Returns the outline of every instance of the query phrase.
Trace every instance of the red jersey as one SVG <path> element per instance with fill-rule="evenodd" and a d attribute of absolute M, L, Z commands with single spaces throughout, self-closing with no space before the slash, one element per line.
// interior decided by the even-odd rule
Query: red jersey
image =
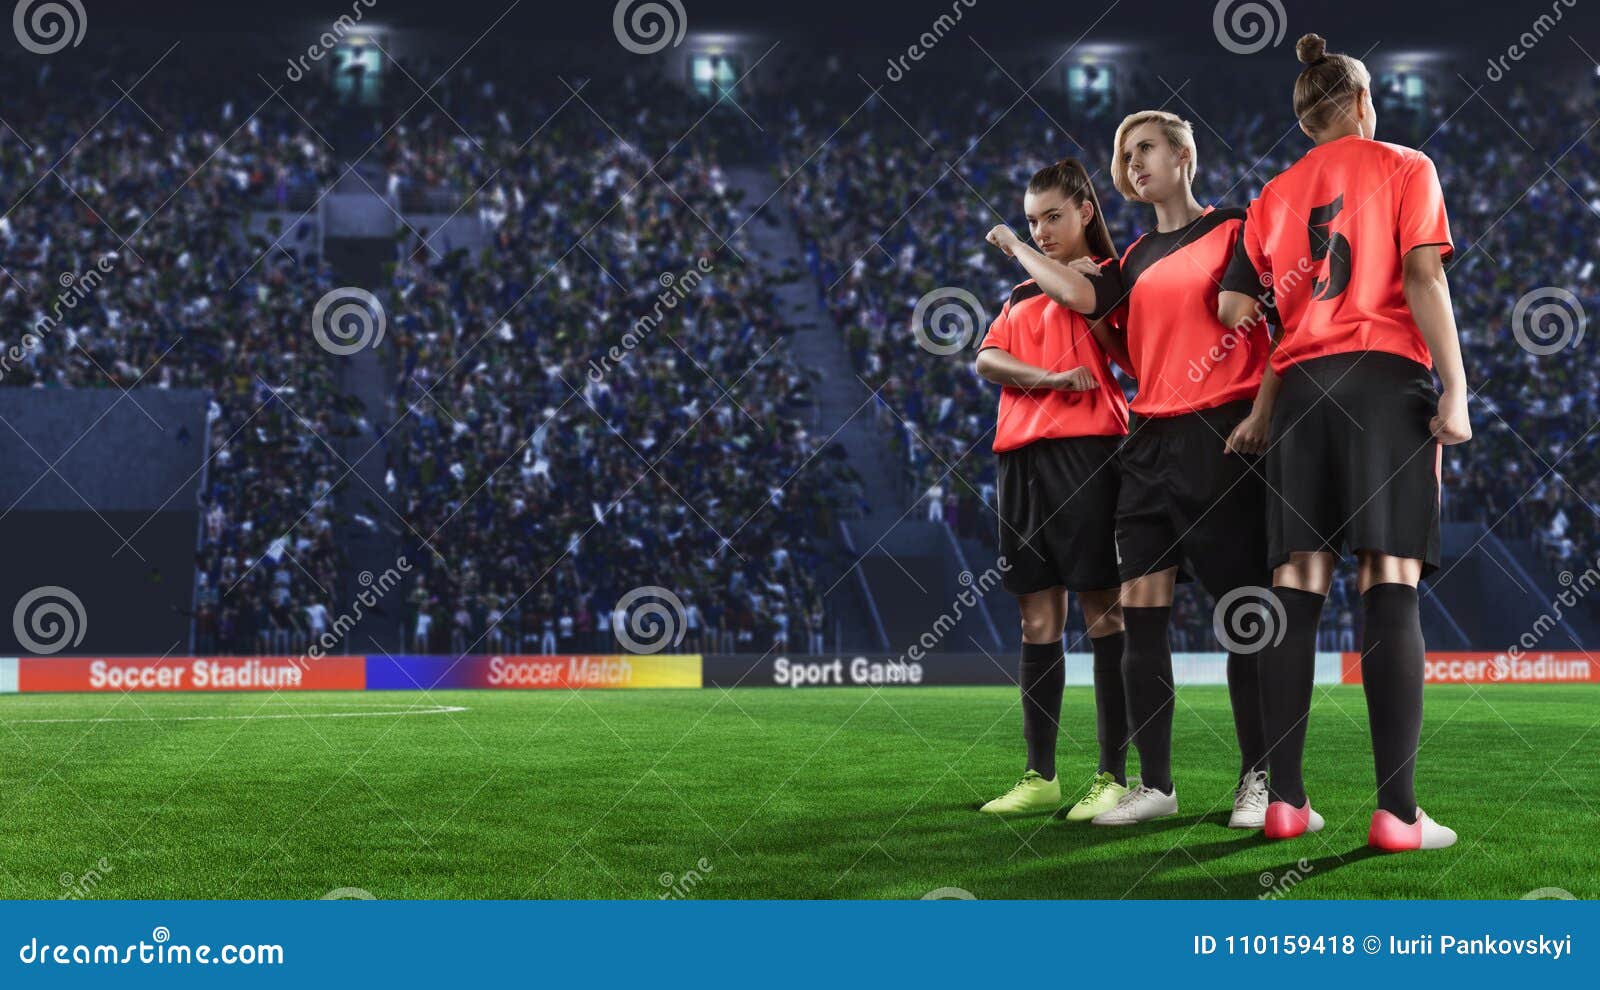
<path fill-rule="evenodd" d="M 1264 187 L 1260 197 L 1250 205 L 1244 234 L 1225 280 L 1225 288 L 1256 295 L 1269 285 L 1285 331 L 1273 355 L 1274 368 L 1280 372 L 1303 360 L 1344 352 L 1379 351 L 1399 355 L 1431 368 L 1431 358 L 1403 294 L 1402 258 L 1415 247 L 1441 244 L 1445 258 L 1453 251 L 1442 192 L 1433 162 L 1420 151 L 1351 135 L 1315 147 Z"/>
<path fill-rule="evenodd" d="M 1178 230 L 1147 232 L 1125 250 L 1120 267 L 1128 295 L 1126 305 L 1114 318 L 1127 332 L 1127 349 L 1139 387 L 1131 409 L 1140 415 L 1158 417 L 1196 412 L 1243 399 L 1253 399 L 1259 389 L 1271 342 L 1266 328 L 1262 323 L 1245 332 L 1228 329 L 1217 318 L 1218 294 L 1245 219 L 1244 210 L 1208 208 L 1200 217 Z"/>
<path fill-rule="evenodd" d="M 998 452 L 1016 449 L 1039 439 L 1127 434 L 1128 404 L 1110 368 L 1110 360 L 1090 331 L 1090 321 L 1106 315 L 1123 295 L 1113 261 L 1104 261 L 1103 274 L 1095 279 L 1096 309 L 1088 318 L 1049 299 L 1032 279 L 1016 287 L 979 347 L 999 347 L 1018 359 L 1053 372 L 1084 366 L 1091 371 L 1100 387 L 1084 392 L 1002 386 L 993 449 Z"/>

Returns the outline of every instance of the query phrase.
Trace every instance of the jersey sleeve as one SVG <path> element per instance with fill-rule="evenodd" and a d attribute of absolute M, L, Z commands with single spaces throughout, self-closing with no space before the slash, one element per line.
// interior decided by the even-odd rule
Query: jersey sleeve
<path fill-rule="evenodd" d="M 996 347 L 1009 352 L 1011 347 L 1010 310 L 1011 306 L 1009 299 L 1004 305 L 1000 313 L 992 323 L 987 333 L 979 344 L 979 350 L 991 347 Z"/>
<path fill-rule="evenodd" d="M 1232 254 L 1221 281 L 1221 290 L 1243 293 L 1249 295 L 1258 295 L 1263 287 L 1262 274 L 1265 270 L 1266 260 L 1257 240 L 1253 251 L 1251 245 L 1260 221 L 1253 202 L 1249 215 L 1236 236 Z"/>
<path fill-rule="evenodd" d="M 1397 226 L 1400 251 L 1402 256 L 1419 246 L 1440 245 L 1442 258 L 1449 258 L 1453 250 L 1442 190 L 1434 164 L 1427 156 L 1419 152 L 1408 169 L 1399 199 Z"/>
<path fill-rule="evenodd" d="M 1090 278 L 1095 294 L 1093 309 L 1084 316 L 1091 321 L 1102 320 L 1123 306 L 1127 293 L 1122 275 L 1120 262 L 1116 258 L 1112 258 L 1099 262 L 1099 274 Z"/>

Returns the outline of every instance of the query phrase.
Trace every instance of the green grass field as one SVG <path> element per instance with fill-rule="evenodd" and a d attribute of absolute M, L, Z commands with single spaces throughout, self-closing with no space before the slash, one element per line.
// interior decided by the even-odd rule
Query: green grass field
<path fill-rule="evenodd" d="M 1356 688 L 1320 689 L 1311 732 L 1308 786 L 1330 826 L 1321 836 L 1276 844 L 1224 828 L 1236 765 L 1225 688 L 1181 690 L 1174 761 L 1182 814 L 1141 829 L 1099 829 L 1042 818 L 1005 822 L 976 815 L 975 805 L 1009 787 L 1022 768 L 1015 690 L 992 688 L 411 693 L 40 695 L 0 696 L 0 895 L 10 898 L 317 898 L 337 888 L 360 888 L 379 898 L 917 898 L 939 888 L 961 888 L 981 898 L 1255 898 L 1272 889 L 1294 898 L 1517 898 L 1537 888 L 1560 887 L 1583 899 L 1600 896 L 1600 703 L 1600 688 L 1430 687 L 1418 785 L 1424 807 L 1463 836 L 1456 848 L 1436 853 L 1372 857 L 1363 845 L 1374 792 L 1362 693 Z M 1068 689 L 1060 748 L 1063 782 L 1093 773 L 1093 707 L 1088 689 Z"/>

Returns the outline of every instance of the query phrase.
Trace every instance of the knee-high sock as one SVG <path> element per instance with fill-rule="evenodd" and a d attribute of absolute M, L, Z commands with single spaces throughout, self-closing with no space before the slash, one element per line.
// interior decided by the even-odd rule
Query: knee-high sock
<path fill-rule="evenodd" d="M 1265 735 L 1263 726 L 1258 654 L 1229 653 L 1227 664 L 1227 679 L 1238 744 L 1240 749 L 1240 779 L 1250 772 L 1267 769 Z"/>
<path fill-rule="evenodd" d="M 1422 719 L 1425 648 L 1420 622 L 1418 589 L 1404 584 L 1386 583 L 1372 586 L 1363 596 L 1365 622 L 1362 647 L 1362 678 L 1367 702 L 1378 789 L 1378 805 L 1408 823 L 1413 822 L 1417 805 L 1414 792 L 1415 759 L 1419 743 Z"/>
<path fill-rule="evenodd" d="M 1091 639 L 1093 654 L 1093 678 L 1097 718 L 1097 735 L 1099 746 L 1099 772 L 1110 772 L 1120 784 L 1126 785 L 1126 757 L 1128 742 L 1128 721 L 1126 697 L 1122 675 L 1122 662 L 1126 636 L 1119 632 Z"/>
<path fill-rule="evenodd" d="M 1058 641 L 1043 644 L 1023 643 L 1020 670 L 1020 682 L 1023 717 L 1023 732 L 1028 758 L 1027 768 L 1034 770 L 1047 779 L 1056 777 L 1056 746 L 1065 678 L 1064 659 L 1062 643 Z"/>
<path fill-rule="evenodd" d="M 1305 804 L 1306 798 L 1302 774 L 1304 749 L 1314 678 L 1316 635 L 1325 596 L 1289 587 L 1276 586 L 1270 589 L 1284 606 L 1285 624 L 1282 638 L 1270 643 L 1258 653 L 1258 677 L 1261 695 L 1262 718 L 1269 768 L 1269 790 L 1272 800 L 1285 801 L 1299 808 Z"/>
<path fill-rule="evenodd" d="M 1135 745 L 1139 752 L 1143 784 L 1168 793 L 1172 792 L 1171 763 L 1171 742 L 1174 699 L 1172 665 L 1168 634 L 1171 607 L 1124 607 L 1125 645 L 1122 669 L 1127 700 L 1129 722 Z"/>

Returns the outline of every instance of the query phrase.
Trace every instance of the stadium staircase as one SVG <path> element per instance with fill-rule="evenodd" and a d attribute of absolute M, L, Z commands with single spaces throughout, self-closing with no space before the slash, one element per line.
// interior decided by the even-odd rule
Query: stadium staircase
<path fill-rule="evenodd" d="M 789 342 L 798 364 L 816 371 L 813 431 L 827 441 L 818 456 L 842 456 L 861 482 L 859 512 L 842 522 L 847 573 L 831 595 L 827 606 L 844 628 L 868 630 L 864 642 L 843 644 L 847 650 L 905 653 L 913 644 L 933 643 L 928 652 L 994 650 L 999 643 L 984 600 L 974 607 L 957 606 L 958 598 L 967 587 L 961 575 L 978 576 L 992 564 L 993 552 L 965 561 L 964 551 L 943 524 L 926 521 L 923 503 L 903 492 L 883 416 L 892 422 L 892 413 L 875 409 L 875 395 L 853 369 L 843 334 L 831 317 L 817 284 L 806 272 L 802 242 L 784 202 L 779 180 L 772 169 L 750 165 L 729 169 L 729 184 L 742 192 L 751 261 L 771 273 L 782 316 L 796 330 Z M 996 587 L 982 598 L 1004 596 Z"/>
<path fill-rule="evenodd" d="M 1588 608 L 1562 608 L 1556 596 L 1567 588 L 1556 571 L 1542 560 L 1526 540 L 1505 540 L 1478 523 L 1453 523 L 1444 525 L 1445 562 L 1429 586 L 1433 596 L 1447 603 L 1474 649 L 1497 651 L 1521 644 L 1525 635 L 1533 637 L 1534 650 L 1577 650 L 1600 641 Z"/>
<path fill-rule="evenodd" d="M 333 595 L 345 614 L 354 614 L 350 603 L 377 578 L 396 566 L 400 555 L 430 552 L 420 544 L 427 534 L 413 534 L 385 487 L 387 443 L 379 441 L 388 431 L 397 412 L 391 402 L 393 368 L 399 364 L 390 338 L 387 334 L 376 346 L 363 348 L 339 359 L 342 406 L 335 414 L 336 448 L 342 461 L 339 471 L 350 471 L 337 496 L 336 511 L 349 564 L 343 570 L 345 586 Z M 326 198 L 324 248 L 337 285 L 359 287 L 380 296 L 389 279 L 388 265 L 394 262 L 400 219 L 373 189 L 382 187 L 378 176 L 347 174 Z M 342 642 L 342 652 L 364 653 L 377 648 L 393 653 L 402 652 L 402 631 L 408 583 L 383 595 L 372 610 L 366 610 Z"/>

